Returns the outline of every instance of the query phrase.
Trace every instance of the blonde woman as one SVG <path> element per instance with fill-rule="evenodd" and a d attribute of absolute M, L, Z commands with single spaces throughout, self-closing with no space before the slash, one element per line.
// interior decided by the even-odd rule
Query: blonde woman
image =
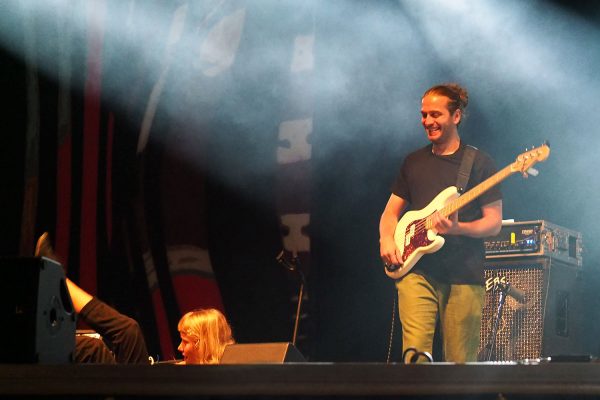
<path fill-rule="evenodd" d="M 177 327 L 181 337 L 181 342 L 177 350 L 182 353 L 184 360 L 179 364 L 218 364 L 227 345 L 235 343 L 230 325 L 224 315 L 218 309 L 198 309 L 186 313 L 180 320 Z"/>

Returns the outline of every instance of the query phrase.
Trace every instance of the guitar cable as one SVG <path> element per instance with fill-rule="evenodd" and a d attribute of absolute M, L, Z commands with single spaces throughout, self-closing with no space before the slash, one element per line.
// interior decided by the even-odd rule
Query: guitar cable
<path fill-rule="evenodd" d="M 433 363 L 433 358 L 430 353 L 425 351 L 425 352 L 419 350 L 413 347 L 410 347 L 405 350 L 402 357 L 403 362 L 412 364 L 417 363 L 420 357 L 424 357 L 429 363 Z M 412 354 L 410 358 L 409 362 L 407 362 L 407 355 Z"/>
<path fill-rule="evenodd" d="M 397 293 L 398 292 L 394 291 L 394 298 L 392 312 L 391 324 L 389 340 L 387 356 L 386 363 L 388 364 L 390 363 L 392 350 L 394 332 L 395 324 L 395 318 L 397 306 Z"/>

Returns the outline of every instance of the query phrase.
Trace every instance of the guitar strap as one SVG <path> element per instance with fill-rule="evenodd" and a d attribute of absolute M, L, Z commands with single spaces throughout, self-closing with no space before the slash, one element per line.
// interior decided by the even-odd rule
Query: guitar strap
<path fill-rule="evenodd" d="M 470 176 L 473 163 L 477 150 L 475 146 L 466 145 L 462 160 L 459 169 L 458 173 L 456 186 L 460 194 L 462 194 L 467 186 Z"/>

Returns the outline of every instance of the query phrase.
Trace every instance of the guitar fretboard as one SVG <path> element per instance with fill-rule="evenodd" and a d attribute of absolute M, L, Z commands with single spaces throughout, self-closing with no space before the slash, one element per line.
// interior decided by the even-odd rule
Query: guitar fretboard
<path fill-rule="evenodd" d="M 512 165 L 509 165 L 504 168 L 484 181 L 474 187 L 466 193 L 462 195 L 439 210 L 440 214 L 447 218 L 455 212 L 459 210 L 477 198 L 485 192 L 502 181 L 515 172 L 512 167 Z M 432 229 L 432 222 L 431 217 L 427 217 L 426 222 L 426 229 Z"/>

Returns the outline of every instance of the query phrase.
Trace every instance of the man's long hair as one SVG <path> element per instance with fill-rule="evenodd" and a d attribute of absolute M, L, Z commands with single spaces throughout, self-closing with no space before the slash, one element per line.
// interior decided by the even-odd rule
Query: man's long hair
<path fill-rule="evenodd" d="M 466 117 L 466 109 L 469 99 L 468 91 L 463 87 L 456 83 L 445 83 L 443 84 L 437 85 L 430 88 L 423 94 L 422 98 L 428 95 L 433 94 L 448 97 L 450 100 L 447 107 L 452 115 L 458 109 L 460 109 L 462 118 L 461 120 Z"/>

